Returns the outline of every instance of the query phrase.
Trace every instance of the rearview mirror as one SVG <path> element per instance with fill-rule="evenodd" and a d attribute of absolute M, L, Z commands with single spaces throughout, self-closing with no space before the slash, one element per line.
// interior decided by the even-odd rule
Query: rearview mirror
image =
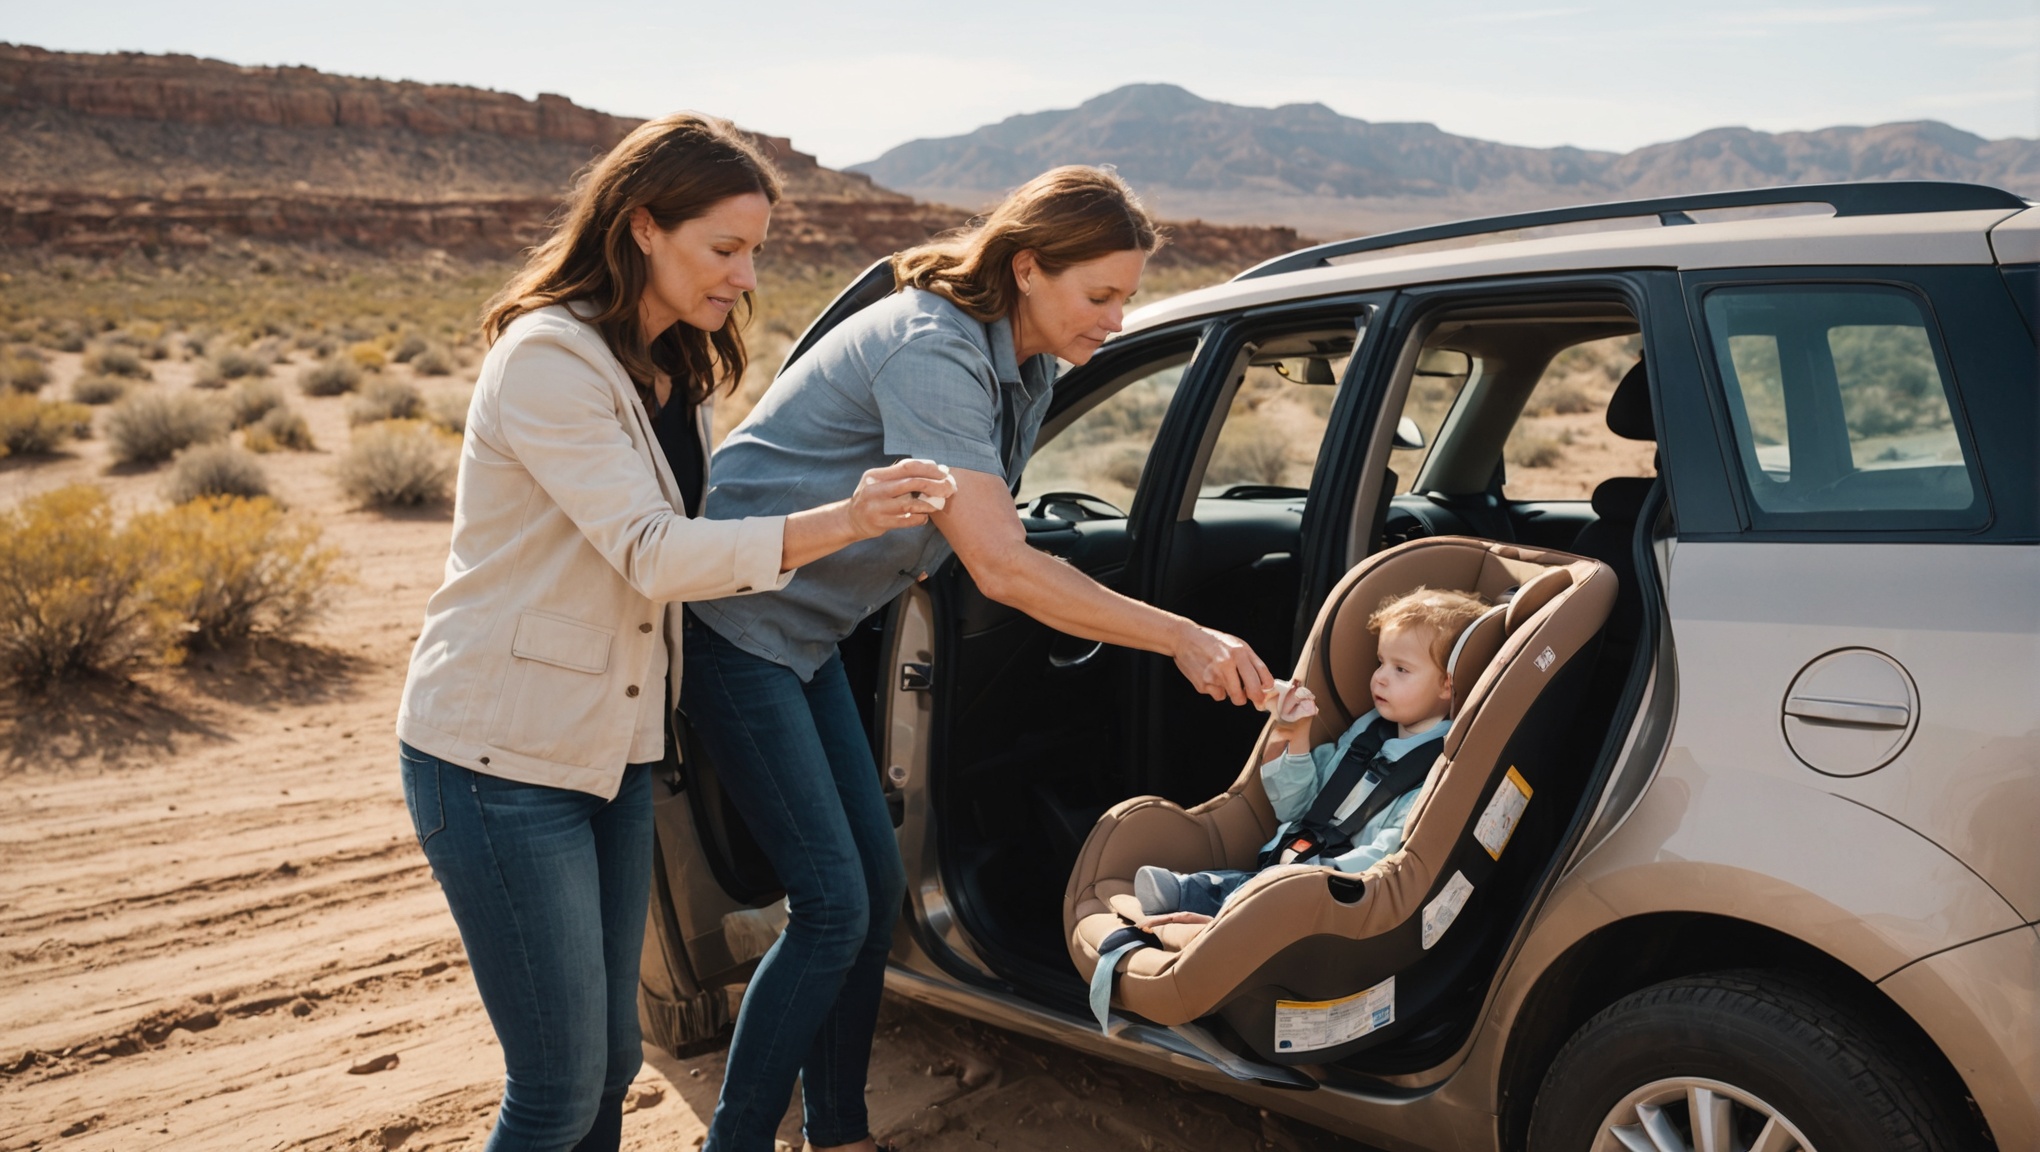
<path fill-rule="evenodd" d="M 1426 443 L 1421 429 L 1411 417 L 1405 416 L 1400 418 L 1393 437 L 1392 448 L 1399 450 L 1407 450 L 1422 449 Z"/>

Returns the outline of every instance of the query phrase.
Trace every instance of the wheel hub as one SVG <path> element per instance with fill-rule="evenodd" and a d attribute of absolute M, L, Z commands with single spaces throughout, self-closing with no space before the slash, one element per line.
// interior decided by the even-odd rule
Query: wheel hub
<path fill-rule="evenodd" d="M 1591 1152 L 1816 1152 L 1815 1148 L 1780 1111 L 1746 1090 L 1722 1082 L 1698 1077 L 1676 1077 L 1648 1083 L 1628 1093 L 1612 1108 L 1601 1123 Z"/>

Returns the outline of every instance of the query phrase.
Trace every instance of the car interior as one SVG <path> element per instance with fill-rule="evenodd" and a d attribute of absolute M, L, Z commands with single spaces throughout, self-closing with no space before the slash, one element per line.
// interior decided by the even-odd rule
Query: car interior
<path fill-rule="evenodd" d="M 1609 736 L 1642 627 L 1633 548 L 1637 518 L 1654 479 L 1649 393 L 1635 315 L 1620 300 L 1587 298 L 1450 305 L 1430 314 L 1410 336 L 1387 402 L 1403 419 L 1385 422 L 1377 491 L 1358 494 L 1373 511 L 1368 530 L 1355 534 L 1353 561 L 1428 536 L 1464 536 L 1533 552 L 1562 549 L 1608 565 L 1619 590 L 1599 639 L 1577 662 L 1567 700 L 1537 712 L 1552 754 L 1575 766 L 1567 786 L 1538 793 L 1548 834 L 1531 835 L 1524 857 L 1556 843 Z M 945 887 L 984 960 L 1017 989 L 1042 1002 L 1081 1011 L 1084 989 L 1071 960 L 1062 899 L 1085 842 L 1108 809 L 1130 797 L 1157 796 L 1187 808 L 1227 792 L 1262 735 L 1264 714 L 1204 700 L 1159 658 L 1065 638 L 981 597 L 954 564 L 936 594 L 951 603 L 955 634 L 944 639 L 953 695 L 936 737 L 944 750 L 933 783 Z M 1270 425 L 1308 436 L 1309 424 L 1280 424 L 1287 397 L 1267 386 L 1277 381 L 1329 413 L 1355 329 L 1318 322 L 1249 340 L 1210 410 L 1225 416 L 1202 429 L 1194 466 L 1177 491 L 1160 492 L 1142 476 L 1141 500 L 1175 499 L 1177 510 L 1156 572 L 1129 572 L 1125 487 L 1110 500 L 1083 488 L 1084 475 L 1056 458 L 1063 435 L 1095 452 L 1083 416 L 1107 413 L 1120 391 L 1151 388 L 1148 366 L 1125 364 L 1069 411 L 1053 413 L 1022 492 L 1032 541 L 1114 586 L 1248 640 L 1279 675 L 1288 673 L 1310 631 L 1297 626 L 1303 524 L 1315 446 L 1240 472 Z M 1555 422 L 1592 430 L 1614 453 L 1567 499 L 1510 481 L 1512 437 L 1531 424 L 1556 362 L 1588 345 L 1602 351 L 1592 366 L 1604 386 L 1560 408 Z M 1369 1074 L 1423 1066 L 1471 1023 L 1437 1011 L 1342 1054 L 1338 1063 Z M 1482 988 L 1540 869 L 1530 868 L 1510 895 L 1497 890 L 1478 914 L 1493 930 L 1462 933 L 1464 956 L 1452 972 L 1470 990 Z M 1240 1053 L 1267 1054 L 1216 1015 L 1205 1022 Z M 1176 350 L 1168 368 L 1179 376 L 1188 348 Z M 1144 701 L 1147 724 L 1123 722 Z"/>

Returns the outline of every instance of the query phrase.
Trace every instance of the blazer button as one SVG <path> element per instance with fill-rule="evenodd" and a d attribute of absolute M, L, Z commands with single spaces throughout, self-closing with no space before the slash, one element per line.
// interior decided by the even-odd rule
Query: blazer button
<path fill-rule="evenodd" d="M 640 693 L 639 685 L 631 685 L 626 688 L 625 693 L 627 697 L 637 697 Z"/>
<path fill-rule="evenodd" d="M 648 622 L 644 623 L 641 623 L 639 629 L 641 633 L 649 633 L 653 631 L 653 625 Z"/>

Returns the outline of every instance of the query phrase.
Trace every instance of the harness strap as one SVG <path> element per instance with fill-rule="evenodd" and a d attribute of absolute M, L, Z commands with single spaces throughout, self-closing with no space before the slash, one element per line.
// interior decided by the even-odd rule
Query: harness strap
<path fill-rule="evenodd" d="M 1119 961 L 1130 952 L 1143 947 L 1160 946 L 1160 940 L 1151 933 L 1130 926 L 1121 928 L 1108 935 L 1099 945 L 1100 959 L 1090 981 L 1089 1006 L 1103 1033 L 1108 1031 L 1108 1021 L 1113 978 Z"/>

